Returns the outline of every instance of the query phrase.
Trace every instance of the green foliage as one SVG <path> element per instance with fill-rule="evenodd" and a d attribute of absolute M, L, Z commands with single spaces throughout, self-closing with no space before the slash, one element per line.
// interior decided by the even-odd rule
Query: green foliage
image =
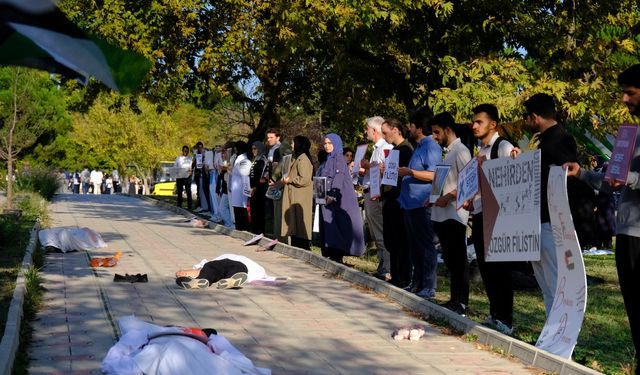
<path fill-rule="evenodd" d="M 35 143 L 50 136 L 55 132 L 61 130 L 68 121 L 68 116 L 65 111 L 64 98 L 60 91 L 46 73 L 30 69 L 14 67 L 0 67 L 0 158 L 7 160 L 10 151 L 15 158 Z M 15 130 L 11 125 L 15 119 Z M 9 142 L 11 142 L 11 152 L 9 148 Z M 9 137 L 11 131 L 13 136 Z"/>
<path fill-rule="evenodd" d="M 8 245 L 13 240 L 15 232 L 19 229 L 19 224 L 13 218 L 7 217 L 0 217 L 0 247 Z"/>
<path fill-rule="evenodd" d="M 14 199 L 14 206 L 22 211 L 22 220 L 30 222 L 41 221 L 47 220 L 48 216 L 47 210 L 48 204 L 46 200 L 36 192 L 26 191 L 20 191 L 15 194 Z"/>
<path fill-rule="evenodd" d="M 23 169 L 18 172 L 15 185 L 18 191 L 36 192 L 47 200 L 51 200 L 56 192 L 61 188 L 64 182 L 60 180 L 59 174 L 49 169 L 41 168 L 31 168 Z"/>

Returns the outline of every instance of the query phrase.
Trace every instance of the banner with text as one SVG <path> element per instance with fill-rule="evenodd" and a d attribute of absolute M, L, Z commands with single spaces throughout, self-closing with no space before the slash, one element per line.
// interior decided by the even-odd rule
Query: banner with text
<path fill-rule="evenodd" d="M 522 154 L 515 159 L 509 158 L 500 158 L 486 161 L 482 163 L 482 172 L 480 177 L 482 206 L 484 223 L 483 228 L 486 253 L 485 261 L 536 261 L 540 259 L 540 150 Z"/>
<path fill-rule="evenodd" d="M 580 246 L 573 223 L 569 205 L 566 180 L 566 171 L 556 166 L 550 169 L 548 184 L 548 201 L 550 217 L 550 222 L 553 232 L 558 268 L 555 298 L 547 320 L 538 340 L 536 346 L 553 354 L 567 358 L 571 358 L 583 321 L 587 298 L 586 274 Z"/>

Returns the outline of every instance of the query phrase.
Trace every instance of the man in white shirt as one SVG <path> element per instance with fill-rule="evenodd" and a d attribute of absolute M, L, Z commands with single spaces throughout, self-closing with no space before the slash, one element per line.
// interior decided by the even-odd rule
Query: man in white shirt
<path fill-rule="evenodd" d="M 91 171 L 90 176 L 90 180 L 93 186 L 93 194 L 101 194 L 101 187 L 103 180 L 103 174 L 102 172 L 95 169 Z"/>
<path fill-rule="evenodd" d="M 379 116 L 366 118 L 366 129 L 367 139 L 373 142 L 373 151 L 369 160 L 362 159 L 361 166 L 364 170 L 364 177 L 363 181 L 364 191 L 364 209 L 370 235 L 375 242 L 379 261 L 376 277 L 389 282 L 391 278 L 390 269 L 390 256 L 384 245 L 383 230 L 383 216 L 382 212 L 383 206 L 380 197 L 371 197 L 370 190 L 370 174 L 369 170 L 372 163 L 382 164 L 386 158 L 385 151 L 391 150 L 393 146 L 385 141 L 382 134 L 381 127 L 384 122 L 383 118 Z"/>
<path fill-rule="evenodd" d="M 485 262 L 485 256 L 482 209 L 480 195 L 477 195 L 472 204 L 472 236 L 478 265 L 490 304 L 490 315 L 487 319 L 486 323 L 504 334 L 511 335 L 513 331 L 513 291 L 511 275 L 511 265 L 507 262 Z M 474 108 L 473 127 L 474 136 L 480 141 L 477 157 L 481 158 L 492 159 L 499 157 L 510 157 L 515 150 L 514 146 L 499 135 L 497 129 L 499 118 L 497 107 L 490 104 L 481 104 Z"/>
<path fill-rule="evenodd" d="M 182 155 L 178 156 L 176 159 L 174 167 L 176 170 L 177 204 L 178 207 L 182 207 L 183 195 L 183 191 L 186 193 L 188 210 L 192 210 L 192 196 L 191 191 L 192 177 L 192 158 L 190 155 L 190 148 L 185 144 L 182 148 Z"/>
<path fill-rule="evenodd" d="M 460 172 L 471 159 L 471 154 L 468 148 L 462 143 L 455 130 L 456 125 L 453 116 L 446 111 L 433 117 L 430 122 L 434 141 L 438 142 L 445 152 L 444 165 L 450 166 L 446 179 L 442 188 L 442 196 L 436 200 L 432 209 L 431 218 L 434 229 L 439 238 L 443 253 L 443 258 L 450 274 L 450 300 L 441 306 L 447 308 L 465 317 L 469 293 L 469 272 L 467 256 L 466 231 L 469 212 L 463 208 L 457 209 L 456 204 L 458 177 Z"/>

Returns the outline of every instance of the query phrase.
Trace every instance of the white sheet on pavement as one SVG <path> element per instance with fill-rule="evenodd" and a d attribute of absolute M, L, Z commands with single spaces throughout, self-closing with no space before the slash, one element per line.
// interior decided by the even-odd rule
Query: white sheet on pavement
<path fill-rule="evenodd" d="M 64 227 L 57 228 L 45 229 L 39 231 L 39 240 L 42 247 L 53 247 L 65 252 L 72 251 L 93 250 L 99 248 L 104 248 L 108 246 L 103 240 L 100 234 L 90 228 Z"/>
<path fill-rule="evenodd" d="M 110 349 L 102 363 L 101 368 L 102 372 L 111 375 L 139 375 L 146 374 L 169 375 L 180 374 L 201 375 L 218 374 L 241 375 L 271 375 L 271 370 L 255 367 L 251 361 L 220 335 L 210 335 L 207 345 L 191 338 L 180 336 L 165 336 L 156 338 L 148 343 L 147 335 L 162 332 L 183 332 L 179 327 L 163 327 L 142 321 L 133 316 L 125 316 L 119 320 L 120 329 L 123 334 L 119 341 Z"/>
<path fill-rule="evenodd" d="M 192 267 L 195 269 L 201 269 L 207 262 L 216 260 L 227 259 L 243 263 L 247 267 L 248 271 L 247 273 L 248 275 L 247 282 L 251 282 L 255 280 L 264 279 L 268 277 L 264 268 L 258 264 L 254 261 L 244 256 L 233 254 L 224 254 L 209 260 L 205 259 L 201 260 L 202 261 Z"/>

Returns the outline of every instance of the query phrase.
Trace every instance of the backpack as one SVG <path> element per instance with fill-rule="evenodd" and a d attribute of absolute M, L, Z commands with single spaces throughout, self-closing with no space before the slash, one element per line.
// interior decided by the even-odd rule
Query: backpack
<path fill-rule="evenodd" d="M 502 141 L 506 141 L 512 144 L 513 146 L 513 143 L 506 138 L 501 136 L 499 136 L 496 140 L 492 146 L 490 154 L 490 160 L 500 157 L 498 156 L 499 146 Z"/>

